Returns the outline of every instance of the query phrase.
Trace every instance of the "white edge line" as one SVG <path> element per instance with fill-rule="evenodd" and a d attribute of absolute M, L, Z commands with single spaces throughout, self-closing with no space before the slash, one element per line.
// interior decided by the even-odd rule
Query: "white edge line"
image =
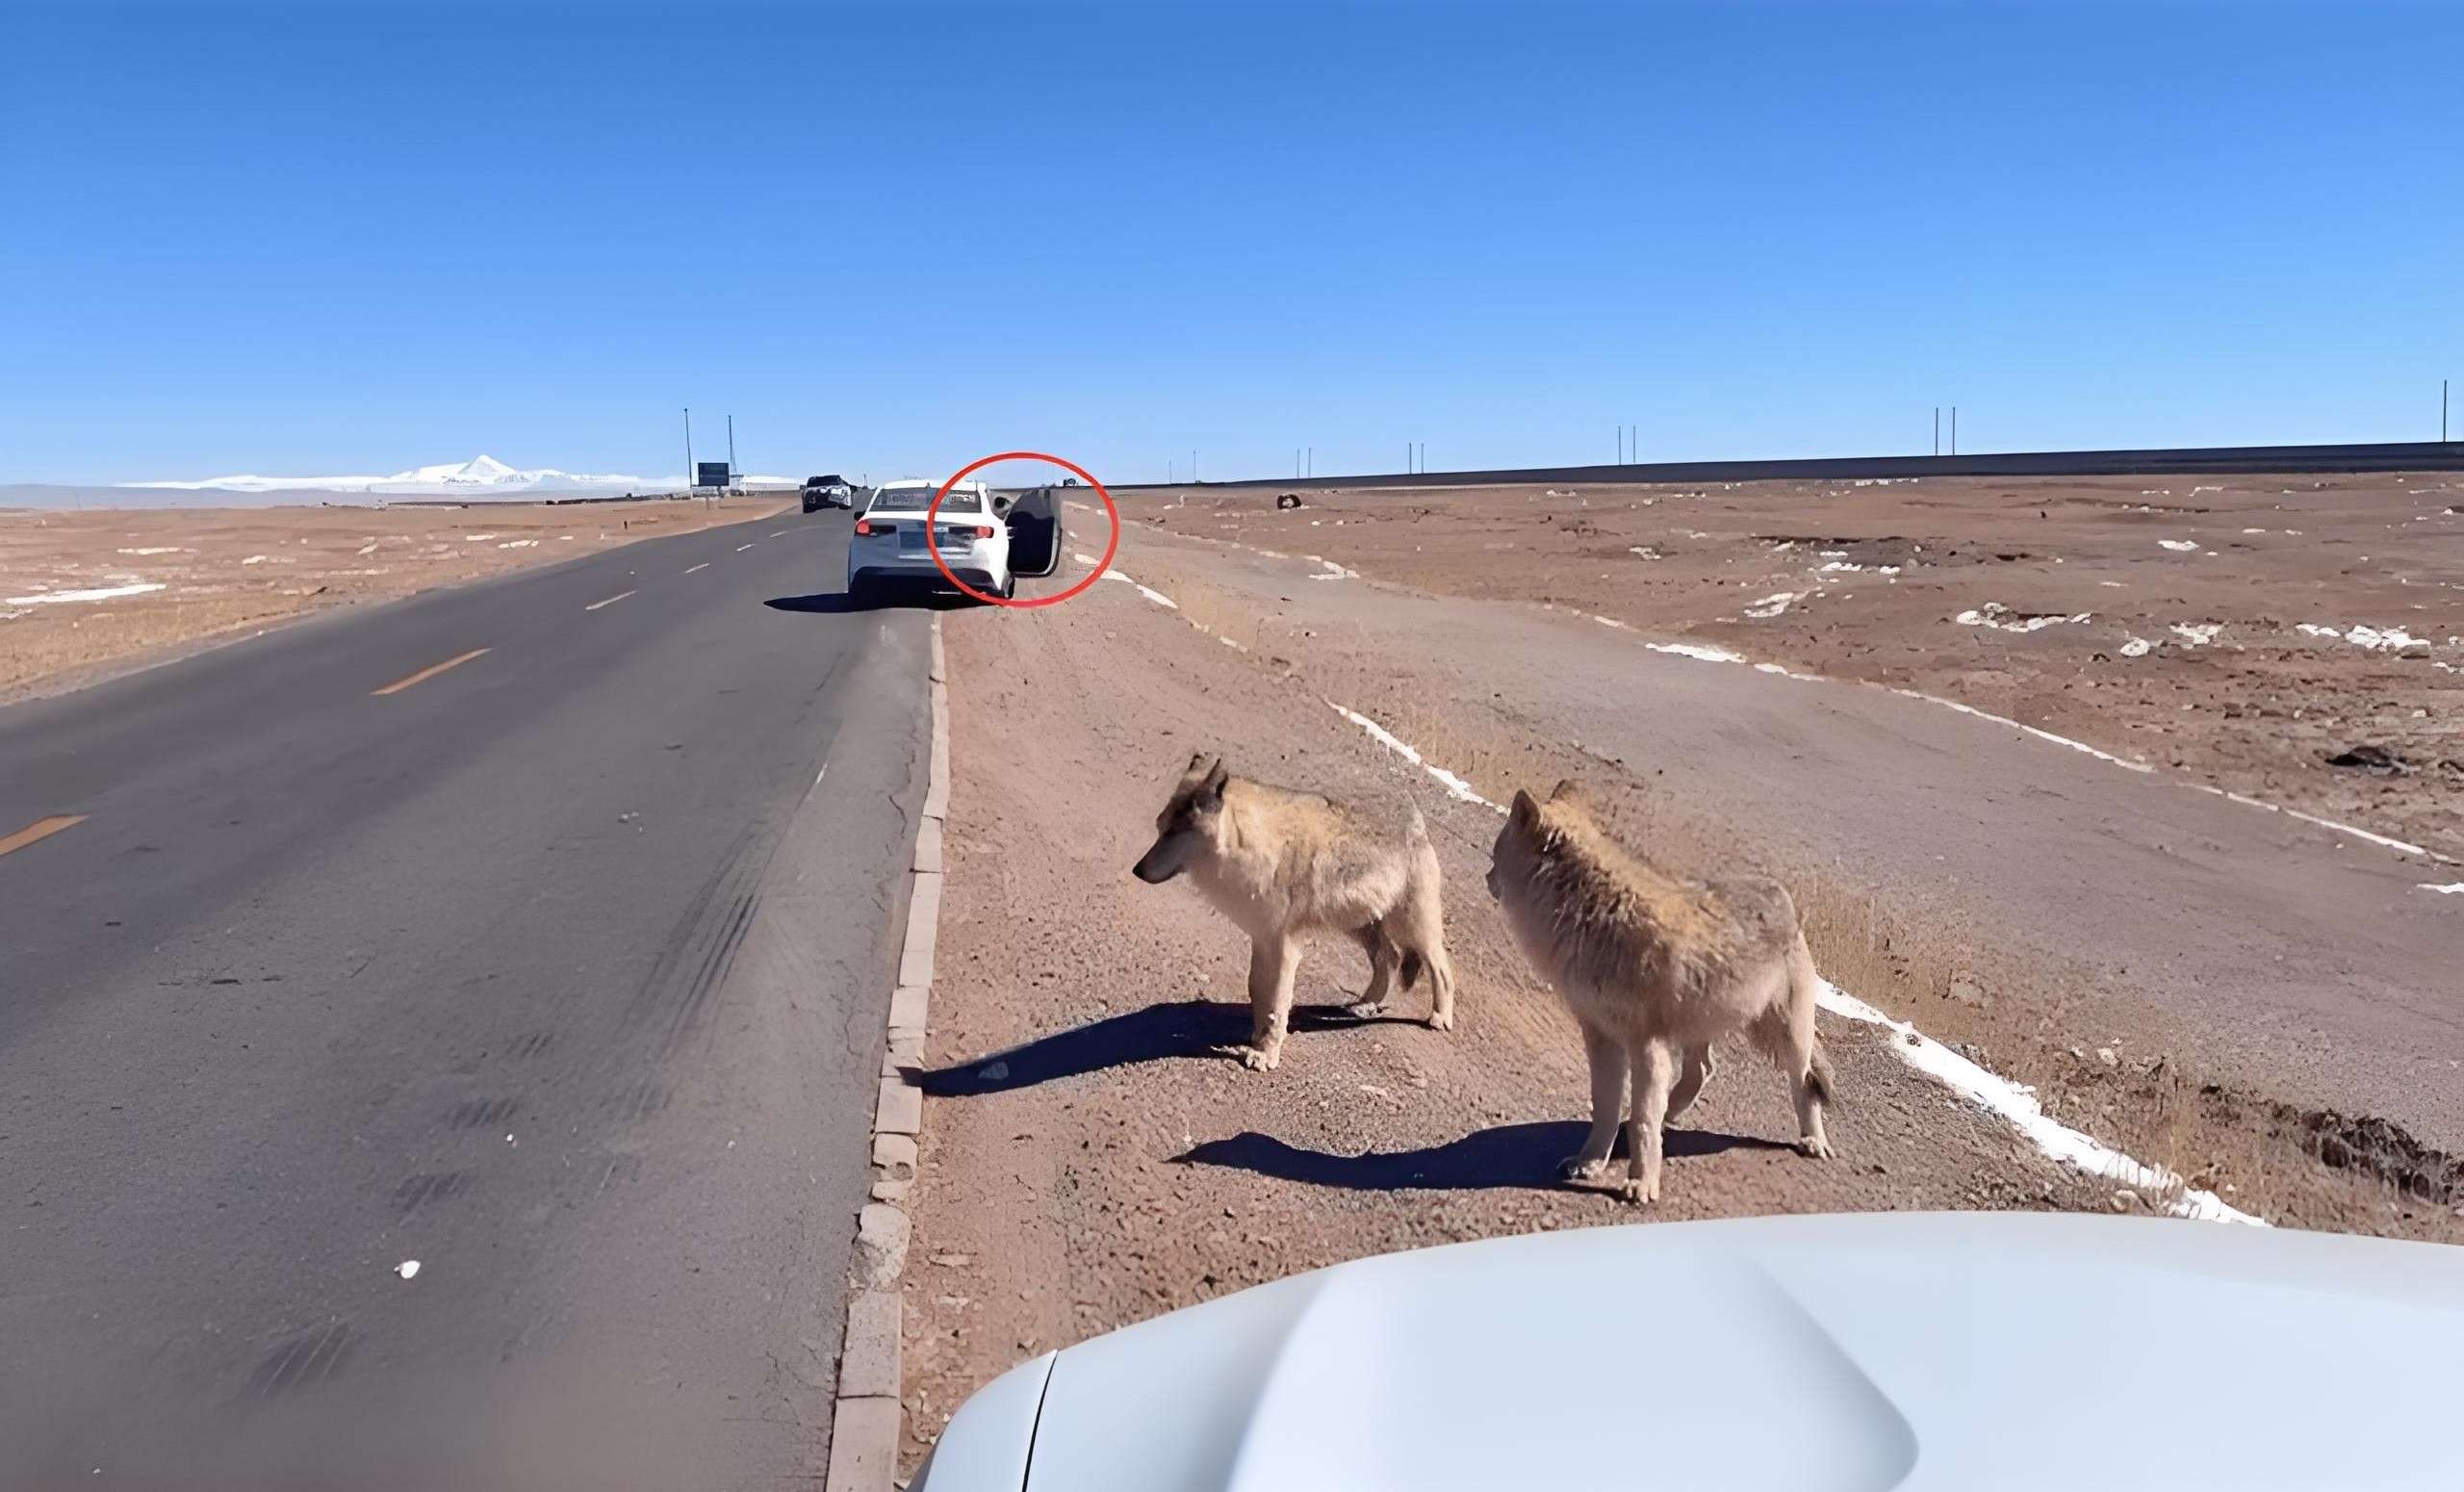
<path fill-rule="evenodd" d="M 705 561 L 690 567 L 682 573 L 688 575 L 708 567 L 711 562 Z"/>
<path fill-rule="evenodd" d="M 754 547 L 754 543 L 757 543 L 758 541 L 754 542 L 736 547 L 736 553 L 742 553 Z"/>
<path fill-rule="evenodd" d="M 628 590 L 588 605 L 583 608 L 587 611 L 595 611 L 637 593 L 637 590 Z"/>
<path fill-rule="evenodd" d="M 1888 1044 L 1905 1064 L 2008 1121 L 2051 1158 L 2100 1178 L 2159 1191 L 2179 1189 L 2169 1210 L 2181 1218 L 2268 1226 L 2265 1221 L 2226 1204 L 2213 1192 L 2187 1187 L 2170 1171 L 2144 1164 L 2047 1116 L 2033 1091 L 1985 1068 L 1824 980 L 1817 998 L 1820 1007 L 1845 1018 L 1885 1027 L 1896 1036 Z"/>
<path fill-rule="evenodd" d="M 1783 676 L 1798 682 L 1847 683 L 1876 688 L 2004 726 L 2140 774 L 2157 775 L 2155 764 L 2122 757 L 2044 730 L 1964 704 L 1907 688 L 1790 670 L 1780 664 L 1753 663 L 1757 671 Z M 2192 786 L 2251 808 L 2279 813 L 2402 854 L 2453 864 L 2452 858 L 2406 841 L 2202 784 L 2161 778 L 2171 785 Z M 1747 657 L 1723 648 L 1705 644 L 1646 641 L 1642 644 L 1651 651 L 1707 662 L 1748 663 Z M 1173 537 L 1226 546 L 1271 558 L 1289 557 L 1271 550 L 1206 535 L 1174 533 Z M 1620 620 L 1542 602 L 1542 609 L 1565 612 L 1618 630 L 1634 630 Z M 1331 563 L 1313 555 L 1304 557 L 1322 565 Z"/>
<path fill-rule="evenodd" d="M 1840 1017 L 1887 1028 L 1895 1037 L 1887 1044 L 1904 1064 L 2013 1125 L 2048 1157 L 2091 1175 L 2156 1192 L 2174 1192 L 2169 1210 L 2180 1218 L 2268 1226 L 2265 1221 L 2228 1205 L 2212 1192 L 2187 1187 L 2173 1173 L 2139 1161 L 2047 1116 L 2032 1091 L 1984 1068 L 1824 980 L 1817 997 L 1819 1006 Z M 1374 721 L 1330 700 L 1329 705 L 1378 742 L 1426 771 L 1458 799 L 1505 811 L 1472 789 L 1460 777 L 1434 763 Z"/>
<path fill-rule="evenodd" d="M 1397 737 L 1376 722 L 1338 703 L 1328 700 L 1329 707 L 1359 727 L 1374 740 L 1425 771 L 1458 800 L 1479 805 L 1501 813 L 1506 811 L 1503 808 L 1480 795 L 1463 779 L 1451 771 L 1426 760 L 1417 749 Z"/>
<path fill-rule="evenodd" d="M 2400 853 L 2435 860 L 2445 860 L 2425 848 L 2370 831 L 2271 803 L 2206 784 L 2187 784 L 2202 791 L 2251 808 L 2278 813 L 2317 826 L 2380 845 Z"/>

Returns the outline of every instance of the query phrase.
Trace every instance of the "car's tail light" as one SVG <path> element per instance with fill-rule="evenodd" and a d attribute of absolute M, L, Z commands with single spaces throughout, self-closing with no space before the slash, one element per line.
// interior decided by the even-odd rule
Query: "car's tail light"
<path fill-rule="evenodd" d="M 975 537 L 979 539 L 988 539 L 995 535 L 996 529 L 989 526 L 978 526 L 974 530 Z"/>
<path fill-rule="evenodd" d="M 877 531 L 868 519 L 858 519 L 854 530 L 857 535 L 868 536 Z"/>

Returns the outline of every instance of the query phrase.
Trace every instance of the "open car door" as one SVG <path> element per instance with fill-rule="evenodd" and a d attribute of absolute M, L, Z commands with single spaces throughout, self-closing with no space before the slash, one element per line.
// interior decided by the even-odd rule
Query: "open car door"
<path fill-rule="evenodd" d="M 1011 503 L 1004 515 L 1011 538 L 1010 556 L 1013 573 L 1025 577 L 1050 576 L 1057 568 L 1064 542 L 1063 506 L 1059 489 L 1047 487 L 1021 493 Z"/>

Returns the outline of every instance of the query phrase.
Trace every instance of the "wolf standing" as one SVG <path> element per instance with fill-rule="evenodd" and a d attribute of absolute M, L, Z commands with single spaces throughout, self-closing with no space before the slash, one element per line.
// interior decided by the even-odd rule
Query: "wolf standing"
<path fill-rule="evenodd" d="M 1752 875 L 1697 884 L 1669 877 L 1625 851 L 1597 827 L 1572 782 L 1560 783 L 1545 805 L 1520 790 L 1495 845 L 1487 883 L 1519 947 L 1562 995 L 1581 1028 L 1593 1093 L 1593 1125 L 1579 1152 L 1561 1166 L 1568 1180 L 1600 1176 L 1611 1152 L 1630 1071 L 1630 1165 L 1621 1193 L 1629 1201 L 1655 1202 L 1659 1196 L 1664 1122 L 1689 1107 L 1713 1070 L 1715 1042 L 1740 1032 L 1790 1079 L 1805 1153 L 1829 1156 L 1822 1111 L 1833 1098 L 1832 1073 L 1814 1034 L 1817 976 L 1790 896 L 1775 880 Z"/>
<path fill-rule="evenodd" d="M 1407 990 L 1425 972 L 1433 990 L 1429 1027 L 1443 1031 L 1454 1026 L 1454 975 L 1444 945 L 1439 862 L 1417 809 L 1392 825 L 1358 808 L 1233 776 L 1219 759 L 1200 752 L 1194 759 L 1157 819 L 1157 839 L 1133 869 L 1140 880 L 1158 885 L 1186 872 L 1208 900 L 1253 941 L 1248 984 L 1253 1018 L 1251 1041 L 1240 1057 L 1251 1068 L 1273 1069 L 1286 1035 L 1303 939 L 1317 931 L 1350 934 L 1371 959 L 1371 980 L 1353 1013 L 1376 1015 L 1398 978 Z"/>

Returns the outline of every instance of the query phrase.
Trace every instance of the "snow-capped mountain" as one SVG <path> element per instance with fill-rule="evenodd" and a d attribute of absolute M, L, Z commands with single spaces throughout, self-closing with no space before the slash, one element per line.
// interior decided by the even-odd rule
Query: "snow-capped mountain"
<path fill-rule="evenodd" d="M 676 491 L 683 485 L 682 477 L 575 473 L 552 468 L 518 469 L 483 453 L 469 461 L 424 466 L 387 476 L 276 476 L 238 475 L 190 481 L 171 480 L 121 483 L 122 487 L 255 493 L 302 490 L 404 496 L 512 496 L 543 491 L 608 493 Z M 748 484 L 793 485 L 789 478 L 747 475 L 739 479 Z"/>

